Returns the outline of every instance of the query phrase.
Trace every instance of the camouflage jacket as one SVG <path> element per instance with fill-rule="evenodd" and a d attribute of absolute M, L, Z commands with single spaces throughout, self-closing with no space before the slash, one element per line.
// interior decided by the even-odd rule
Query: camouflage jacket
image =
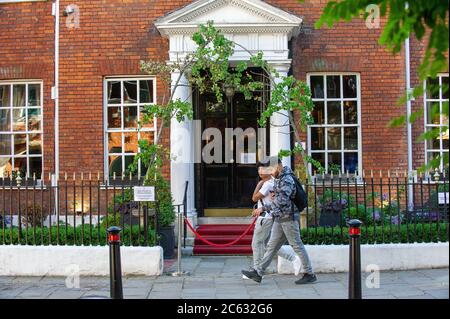
<path fill-rule="evenodd" d="M 267 204 L 263 206 L 263 211 L 271 211 L 272 214 L 275 220 L 282 221 L 287 220 L 291 220 L 294 218 L 294 214 L 299 212 L 297 208 L 291 199 L 295 196 L 296 189 L 294 180 L 291 175 L 294 172 L 288 167 L 284 167 L 281 172 L 277 179 L 275 179 L 274 187 L 275 197 L 272 202 Z"/>

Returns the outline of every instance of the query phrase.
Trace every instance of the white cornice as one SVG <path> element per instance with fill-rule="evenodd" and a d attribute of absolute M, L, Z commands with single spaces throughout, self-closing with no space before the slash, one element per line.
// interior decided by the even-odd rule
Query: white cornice
<path fill-rule="evenodd" d="M 302 19 L 266 3 L 260 0 L 198 0 L 182 8 L 159 19 L 154 23 L 162 35 L 167 36 L 174 34 L 193 34 L 197 30 L 199 22 L 193 21 L 199 17 L 203 16 L 207 19 L 208 13 L 226 6 L 231 7 L 236 10 L 235 18 L 241 13 L 255 17 L 255 21 L 235 21 L 228 23 L 224 22 L 216 23 L 215 26 L 227 33 L 285 33 L 291 35 L 294 29 L 298 28 L 302 23 Z"/>

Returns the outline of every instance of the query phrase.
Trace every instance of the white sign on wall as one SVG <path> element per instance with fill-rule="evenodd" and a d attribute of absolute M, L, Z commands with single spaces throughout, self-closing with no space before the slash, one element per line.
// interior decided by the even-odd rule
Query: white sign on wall
<path fill-rule="evenodd" d="M 153 186 L 138 186 L 134 187 L 134 201 L 151 201 L 151 202 L 155 201 L 155 187 Z"/>
<path fill-rule="evenodd" d="M 439 193 L 438 194 L 438 200 L 439 204 L 448 204 L 449 202 L 449 192 L 441 192 Z"/>

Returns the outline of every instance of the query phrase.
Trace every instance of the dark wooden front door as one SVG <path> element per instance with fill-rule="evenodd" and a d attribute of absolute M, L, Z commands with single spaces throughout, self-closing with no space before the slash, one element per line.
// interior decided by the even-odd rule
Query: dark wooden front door
<path fill-rule="evenodd" d="M 245 139 L 244 148 L 244 155 L 237 153 L 236 138 L 233 138 L 233 144 L 232 161 L 225 161 L 225 155 L 226 139 L 225 128 L 240 128 L 244 131 L 248 128 L 253 128 L 256 134 L 255 139 L 258 144 L 258 120 L 265 101 L 262 93 L 259 100 L 246 100 L 243 94 L 237 92 L 232 99 L 224 98 L 222 103 L 218 103 L 214 94 L 199 94 L 194 102 L 196 106 L 196 118 L 202 122 L 202 132 L 208 128 L 216 128 L 220 130 L 222 137 L 222 162 L 205 163 L 203 159 L 201 164 L 196 164 L 196 198 L 200 216 L 202 216 L 205 209 L 236 208 L 249 208 L 253 205 L 251 197 L 255 186 L 258 181 L 258 176 L 256 168 L 256 163 L 265 151 L 268 155 L 269 135 L 266 130 L 266 140 L 265 149 L 261 149 L 257 146 L 256 150 L 250 149 L 248 143 L 249 139 Z M 202 140 L 202 149 L 215 139 L 211 136 L 211 140 Z M 239 161 L 238 156 L 242 156 Z"/>

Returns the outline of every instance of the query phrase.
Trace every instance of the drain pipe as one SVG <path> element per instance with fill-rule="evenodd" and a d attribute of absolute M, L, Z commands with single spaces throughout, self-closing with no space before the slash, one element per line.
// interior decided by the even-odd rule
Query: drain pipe
<path fill-rule="evenodd" d="M 52 98 L 54 101 L 54 169 L 55 169 L 54 173 L 58 178 L 60 169 L 59 158 L 59 45 L 60 23 L 60 0 L 55 0 L 52 6 L 52 14 L 55 18 L 55 40 L 54 65 L 55 69 L 54 76 L 54 85 L 52 88 Z"/>
<path fill-rule="evenodd" d="M 407 103 L 406 107 L 407 119 L 407 157 L 408 179 L 410 182 L 410 178 L 413 178 L 412 174 L 413 168 L 413 161 L 412 138 L 412 125 L 410 121 L 411 113 L 411 100 L 410 95 L 411 91 L 410 64 L 410 38 L 408 37 L 405 41 L 405 46 L 406 80 Z M 413 210 L 413 186 L 409 184 L 408 187 L 408 204 L 409 210 Z"/>
<path fill-rule="evenodd" d="M 55 47 L 54 58 L 54 85 L 51 92 L 52 94 L 52 98 L 54 101 L 54 174 L 52 175 L 51 186 L 53 186 L 55 191 L 54 197 L 55 205 L 54 203 L 55 210 L 54 214 L 59 218 L 59 200 L 58 183 L 60 171 L 59 154 L 59 46 L 60 24 L 60 0 L 56 0 L 52 4 L 52 14 L 55 18 L 55 28 L 54 32 L 55 36 L 54 43 Z"/>

